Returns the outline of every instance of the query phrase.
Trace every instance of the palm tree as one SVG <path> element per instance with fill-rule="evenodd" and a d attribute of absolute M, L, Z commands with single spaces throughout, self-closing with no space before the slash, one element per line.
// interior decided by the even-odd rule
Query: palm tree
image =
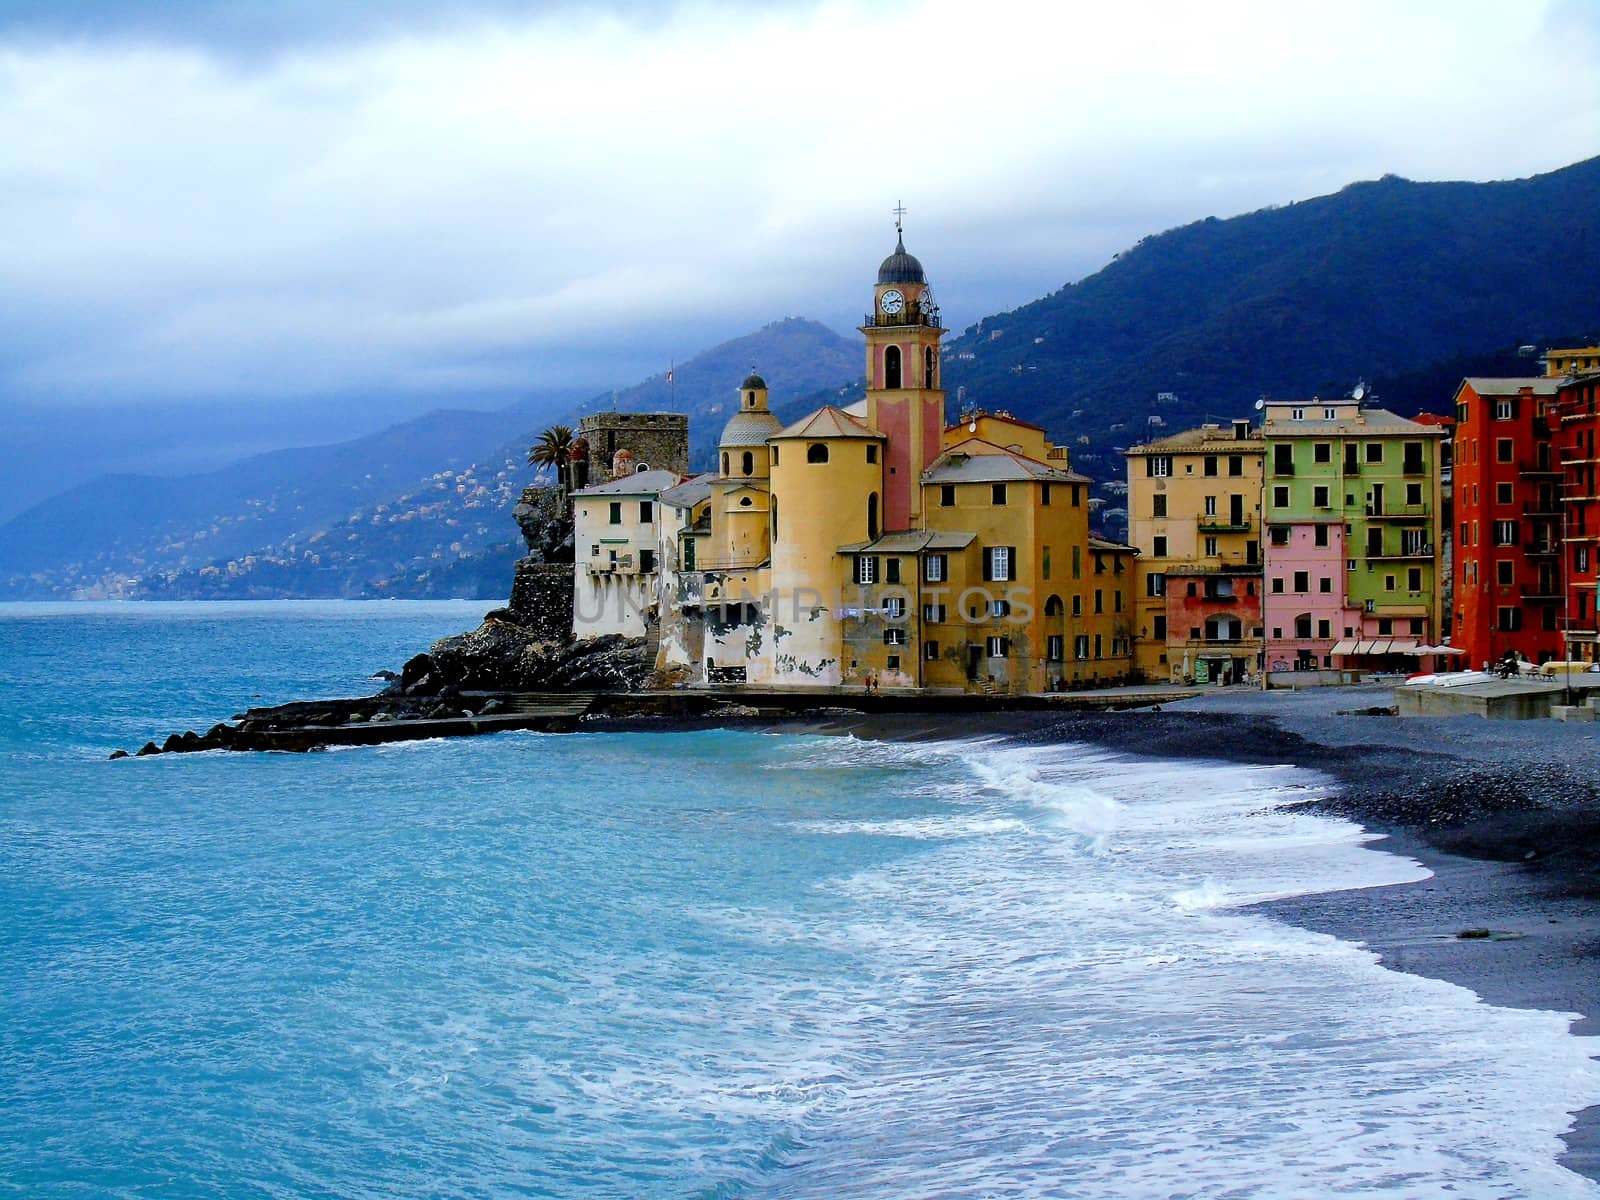
<path fill-rule="evenodd" d="M 545 430 L 531 448 L 528 457 L 529 464 L 538 467 L 554 467 L 563 492 L 571 490 L 568 468 L 572 458 L 573 432 L 570 427 L 558 424 Z"/>

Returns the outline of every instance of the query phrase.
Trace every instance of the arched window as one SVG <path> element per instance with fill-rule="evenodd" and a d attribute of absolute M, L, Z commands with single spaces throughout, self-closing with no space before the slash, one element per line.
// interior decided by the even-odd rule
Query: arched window
<path fill-rule="evenodd" d="M 867 510 L 867 527 L 869 540 L 876 540 L 879 535 L 879 498 L 876 492 L 869 494 Z"/>
<path fill-rule="evenodd" d="M 885 349 L 884 360 L 885 388 L 896 389 L 901 387 L 901 352 L 898 346 L 890 346 Z"/>
<path fill-rule="evenodd" d="M 755 391 L 748 391 L 746 395 L 746 403 L 747 407 L 753 408 L 755 401 Z"/>
<path fill-rule="evenodd" d="M 773 496 L 770 501 L 770 513 L 771 541 L 775 543 L 778 539 L 778 500 L 776 496 Z"/>
<path fill-rule="evenodd" d="M 936 356 L 933 348 L 926 348 L 925 353 L 925 363 L 924 386 L 930 388 L 936 387 Z"/>
<path fill-rule="evenodd" d="M 747 449 L 742 455 L 742 473 L 747 476 L 753 473 L 753 453 Z"/>
<path fill-rule="evenodd" d="M 807 463 L 827 463 L 829 459 L 829 453 L 827 445 L 823 443 L 813 443 L 808 446 L 807 453 Z"/>
<path fill-rule="evenodd" d="M 748 508 L 753 506 L 753 501 L 751 497 L 745 496 L 740 499 L 739 503 L 740 507 Z"/>
<path fill-rule="evenodd" d="M 1061 616 L 1063 613 L 1063 602 L 1059 595 L 1052 594 L 1047 600 L 1044 611 L 1046 616 Z"/>
<path fill-rule="evenodd" d="M 721 456 L 721 467 L 723 475 L 728 476 L 730 467 L 729 460 L 729 456 L 727 452 L 723 452 Z"/>

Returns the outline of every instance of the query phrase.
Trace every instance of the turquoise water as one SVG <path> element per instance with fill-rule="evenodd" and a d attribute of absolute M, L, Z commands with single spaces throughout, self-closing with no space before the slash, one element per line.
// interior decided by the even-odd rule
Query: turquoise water
<path fill-rule="evenodd" d="M 291 756 L 210 754 L 106 762 L 109 750 L 211 723 L 251 704 L 358 692 L 437 636 L 475 625 L 484 605 L 335 604 L 0 607 L 0 916 L 4 922 L 0 1035 L 0 1190 L 27 1196 L 389 1197 L 1594 1196 L 1598 1189 L 1554 1164 L 1570 1109 L 1600 1100 L 1600 1076 L 1563 1015 L 1491 1009 L 1460 988 L 1385 971 L 1362 949 L 1280 925 L 1238 907 L 1249 898 L 1420 879 L 1417 865 L 1367 848 L 1360 829 L 1285 808 L 1323 785 L 1299 771 L 1132 759 L 1071 746 L 1023 749 L 976 741 L 911 746 L 753 733 L 514 735 Z"/>

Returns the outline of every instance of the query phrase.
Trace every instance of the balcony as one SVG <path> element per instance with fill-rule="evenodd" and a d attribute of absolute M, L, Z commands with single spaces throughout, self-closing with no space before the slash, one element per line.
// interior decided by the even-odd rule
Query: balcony
<path fill-rule="evenodd" d="M 1235 523 L 1225 522 L 1218 518 L 1209 518 L 1201 517 L 1197 524 L 1197 529 L 1200 533 L 1207 534 L 1249 533 L 1254 526 L 1249 522 Z"/>
<path fill-rule="evenodd" d="M 1375 553 L 1369 550 L 1365 556 L 1369 561 L 1431 560 L 1434 556 L 1434 548 L 1432 544 L 1428 544 L 1416 550 L 1407 550 L 1403 549 L 1395 553 L 1381 552 Z"/>
<path fill-rule="evenodd" d="M 1408 460 L 1403 463 L 1402 468 L 1402 474 L 1409 476 L 1419 476 L 1428 474 L 1428 467 L 1424 461 Z"/>
<path fill-rule="evenodd" d="M 1562 464 L 1547 462 L 1543 464 L 1527 461 L 1518 461 L 1517 466 L 1518 473 L 1525 477 L 1559 476 L 1563 475 Z M 1563 454 L 1562 463 L 1569 461 Z"/>
<path fill-rule="evenodd" d="M 1562 513 L 1560 500 L 1553 498 L 1546 499 L 1542 498 L 1538 500 L 1525 502 L 1522 507 L 1524 515 L 1532 517 L 1559 517 Z"/>
<path fill-rule="evenodd" d="M 1562 599 L 1563 595 L 1559 587 L 1552 582 L 1543 581 L 1539 583 L 1522 585 L 1520 589 L 1521 598 L 1525 601 L 1554 601 Z"/>
<path fill-rule="evenodd" d="M 1373 505 L 1367 505 L 1365 511 L 1366 518 L 1374 520 L 1414 520 L 1424 518 L 1430 515 L 1430 506 L 1425 503 L 1412 505 L 1399 505 L 1376 510 Z"/>
<path fill-rule="evenodd" d="M 1523 545 L 1524 555 L 1535 557 L 1546 556 L 1555 556 L 1560 554 L 1560 547 L 1553 543 L 1530 542 Z"/>
<path fill-rule="evenodd" d="M 1270 477 L 1293 477 L 1295 474 L 1295 469 L 1292 463 L 1275 463 L 1270 470 Z"/>
<path fill-rule="evenodd" d="M 863 320 L 863 326 L 871 328 L 900 327 L 923 327 L 933 329 L 944 329 L 938 306 L 933 306 L 925 312 L 918 305 L 908 305 L 900 312 L 892 315 L 880 312 L 866 314 Z"/>

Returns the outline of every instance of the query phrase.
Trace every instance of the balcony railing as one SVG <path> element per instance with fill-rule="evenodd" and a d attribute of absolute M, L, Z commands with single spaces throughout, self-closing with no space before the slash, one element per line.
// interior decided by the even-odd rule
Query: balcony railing
<path fill-rule="evenodd" d="M 1393 553 L 1368 551 L 1365 557 L 1373 561 L 1386 560 L 1408 560 L 1421 559 L 1425 560 L 1434 558 L 1434 548 L 1432 544 L 1428 544 L 1418 549 L 1408 550 L 1403 548 L 1399 551 Z"/>
<path fill-rule="evenodd" d="M 1249 521 L 1239 523 L 1225 522 L 1218 518 L 1201 518 L 1197 524 L 1197 530 L 1204 534 L 1238 533 L 1249 532 L 1253 527 Z"/>
<path fill-rule="evenodd" d="M 1519 592 L 1524 600 L 1557 600 L 1562 598 L 1562 591 L 1553 583 L 1542 582 L 1537 584 L 1530 584 L 1522 585 Z"/>
<path fill-rule="evenodd" d="M 1430 506 L 1425 503 L 1378 507 L 1370 504 L 1365 506 L 1365 514 L 1369 519 L 1382 520 L 1402 520 L 1424 518 L 1430 514 Z"/>
<path fill-rule="evenodd" d="M 866 314 L 863 320 L 863 327 L 923 327 L 935 329 L 944 329 L 942 319 L 937 308 L 924 312 L 914 305 L 907 305 L 901 312 L 892 315 L 879 312 Z"/>
<path fill-rule="evenodd" d="M 1561 501 L 1554 497 L 1547 499 L 1542 498 L 1537 500 L 1524 502 L 1523 507 L 1524 515 L 1532 517 L 1559 517 L 1561 513 Z"/>
<path fill-rule="evenodd" d="M 1525 554 L 1531 556 L 1542 556 L 1557 555 L 1561 552 L 1559 546 L 1554 543 L 1528 542 L 1523 548 Z"/>
<path fill-rule="evenodd" d="M 1524 476 L 1540 476 L 1549 475 L 1558 476 L 1562 474 L 1562 464 L 1568 461 L 1563 454 L 1561 463 L 1548 463 L 1541 464 L 1536 461 L 1519 461 L 1517 467 L 1520 474 Z"/>

